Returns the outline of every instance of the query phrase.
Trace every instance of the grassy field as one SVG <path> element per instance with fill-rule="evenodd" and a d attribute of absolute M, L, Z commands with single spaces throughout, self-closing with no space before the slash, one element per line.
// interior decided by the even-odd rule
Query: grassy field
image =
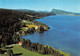
<path fill-rule="evenodd" d="M 30 51 L 21 47 L 22 46 L 17 45 L 16 46 L 15 45 L 13 49 L 12 47 L 12 49 L 14 53 L 14 54 L 21 53 L 23 54 L 19 56 L 50 56 L 48 55 L 42 55 L 35 52 Z"/>
<path fill-rule="evenodd" d="M 30 21 L 24 20 L 22 20 L 22 24 L 23 23 L 26 27 L 23 27 L 19 28 L 22 30 L 26 31 L 26 28 L 27 26 L 28 27 L 30 28 L 35 27 L 33 28 L 41 27 L 37 25 L 34 25 L 34 23 Z M 24 24 L 24 23 L 25 23 L 26 24 Z"/>
<path fill-rule="evenodd" d="M 14 45 L 12 49 L 14 54 L 16 55 L 23 56 L 53 56 L 51 55 L 42 55 L 38 53 L 30 51 L 21 47 L 20 45 Z M 7 55 L 4 54 L 0 55 L 3 56 L 9 56 L 6 54 Z"/>
<path fill-rule="evenodd" d="M 26 31 L 26 27 L 22 27 L 19 29 Z"/>
<path fill-rule="evenodd" d="M 43 55 L 36 52 L 30 51 L 21 47 L 22 46 L 15 44 L 17 45 L 14 45 L 12 49 L 14 54 L 16 55 L 23 56 L 54 56 L 52 55 Z M 62 54 L 64 54 L 64 56 L 69 56 L 71 55 L 58 50 L 55 51 L 58 51 Z M 0 55 L 3 56 L 9 56 L 6 54 L 7 55 L 4 54 Z M 7 48 L 6 50 L 8 50 Z"/>
<path fill-rule="evenodd" d="M 32 22 L 31 21 L 23 20 L 22 19 L 22 23 L 27 23 L 32 24 Z"/>
<path fill-rule="evenodd" d="M 30 25 L 27 24 L 25 25 L 31 28 L 32 27 L 39 27 L 41 26 L 34 25 Z"/>

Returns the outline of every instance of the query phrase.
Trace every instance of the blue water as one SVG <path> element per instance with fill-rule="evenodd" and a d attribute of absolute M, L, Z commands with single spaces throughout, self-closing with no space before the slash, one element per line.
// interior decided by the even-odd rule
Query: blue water
<path fill-rule="evenodd" d="M 42 19 L 38 19 L 37 21 L 41 22 L 49 26 L 50 28 L 50 30 L 49 31 L 45 31 L 45 32 L 40 34 L 38 33 L 30 34 L 32 35 L 23 36 L 23 38 L 28 39 L 32 40 L 31 41 L 36 43 L 37 42 L 41 43 L 42 44 L 51 46 L 55 48 L 56 49 L 58 49 L 67 53 L 69 53 L 73 56 L 80 56 L 79 52 L 80 54 L 80 16 L 71 16 L 61 15 L 57 15 L 55 16 L 51 16 L 45 17 Z"/>

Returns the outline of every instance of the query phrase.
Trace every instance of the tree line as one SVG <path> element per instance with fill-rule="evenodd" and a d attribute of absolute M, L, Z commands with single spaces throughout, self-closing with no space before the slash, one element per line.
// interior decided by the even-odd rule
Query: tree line
<path fill-rule="evenodd" d="M 0 9 L 0 33 L 1 37 L 0 42 L 0 48 L 2 46 L 6 46 L 8 44 L 17 43 L 19 40 L 20 39 L 17 37 L 18 38 L 14 37 L 15 32 L 21 31 L 20 30 L 20 29 L 22 26 L 21 20 L 25 19 L 26 20 L 32 21 L 37 18 L 46 16 L 51 15 L 53 14 L 49 13 L 44 13 L 30 12 L 26 12 L 13 10 L 5 9 Z M 35 17 L 30 17 L 25 14 L 28 14 L 33 16 Z M 16 41 L 13 39 L 17 39 L 17 41 Z M 15 41 L 15 42 L 14 43 L 14 41 Z"/>
<path fill-rule="evenodd" d="M 44 54 L 47 55 L 62 56 L 64 56 L 64 54 L 62 54 L 58 51 L 57 51 L 51 47 L 47 46 L 37 43 L 32 43 L 28 38 L 27 40 L 23 39 L 22 46 L 22 47 L 31 51 L 37 52 L 44 55 Z"/>

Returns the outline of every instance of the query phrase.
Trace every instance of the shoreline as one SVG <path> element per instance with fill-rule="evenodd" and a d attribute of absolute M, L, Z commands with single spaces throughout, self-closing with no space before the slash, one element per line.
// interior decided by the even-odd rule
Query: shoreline
<path fill-rule="evenodd" d="M 26 44 L 24 45 L 25 41 L 28 41 L 31 42 L 31 46 L 33 45 L 34 46 L 37 44 L 37 45 L 39 45 L 40 48 L 42 46 L 42 48 L 44 47 L 44 50 L 47 51 L 45 48 L 50 49 L 49 51 L 51 51 L 51 53 L 50 53 L 51 55 L 56 55 L 57 56 L 57 55 L 62 55 L 62 56 L 71 56 L 70 53 L 67 53 L 53 48 L 54 47 L 48 46 L 48 45 L 44 45 L 39 43 L 33 43 L 29 39 L 26 40 L 23 37 L 24 41 L 23 41 L 22 46 L 24 49 L 27 49 L 28 48 L 28 50 L 32 51 L 30 48 L 30 45 L 29 48 L 28 47 L 26 48 L 25 45 L 28 45 L 28 44 Z M 41 53 L 41 52 L 37 52 L 41 54 L 44 54 L 44 55 L 49 55 L 49 54 L 45 54 L 45 52 Z M 34 53 L 35 51 L 33 51 Z M 42 49 L 39 49 L 42 50 Z M 55 53 L 57 53 L 55 54 Z M 35 50 L 35 49 L 34 49 Z"/>
<path fill-rule="evenodd" d="M 0 27 L 2 27 L 2 33 L 1 31 L 2 36 L 0 36 L 2 38 L 0 40 L 4 42 L 0 43 L 4 45 L 1 45 L 0 47 L 4 47 L 5 49 L 6 45 L 14 44 L 15 43 L 16 44 L 21 41 L 22 37 L 20 40 L 20 36 L 26 34 L 27 33 L 28 34 L 32 33 L 31 34 L 35 32 L 37 32 L 41 33 L 47 30 L 47 29 L 51 29 L 45 24 L 41 23 L 37 21 L 34 20 L 40 18 L 51 15 L 53 14 L 47 13 L 36 13 L 38 12 L 35 13 L 34 11 L 33 15 L 31 12 L 27 12 L 23 13 L 20 11 L 11 10 L 5 9 L 0 9 L 1 15 L 1 19 L 4 19 L 3 22 L 1 21 L 2 24 L 0 25 L 4 25 Z M 7 17 L 8 20 L 6 20 Z M 44 50 L 44 47 L 43 48 Z"/>
<path fill-rule="evenodd" d="M 70 56 L 70 53 L 63 52 L 59 50 L 55 49 L 55 50 L 61 53 L 62 54 L 64 54 L 64 56 Z M 24 33 L 23 37 L 25 35 Z M 53 49 L 55 48 L 51 47 Z M 48 45 L 43 45 L 46 46 Z M 48 28 L 48 30 L 49 30 L 49 29 Z M 26 36 L 27 36 L 27 35 L 26 34 Z M 49 45 L 49 47 L 50 47 L 50 46 Z"/>

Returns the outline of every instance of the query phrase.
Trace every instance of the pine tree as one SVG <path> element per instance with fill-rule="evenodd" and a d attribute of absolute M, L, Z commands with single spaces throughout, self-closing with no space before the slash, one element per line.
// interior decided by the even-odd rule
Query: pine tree
<path fill-rule="evenodd" d="M 46 54 L 48 54 L 48 46 L 45 46 Z"/>
<path fill-rule="evenodd" d="M 45 54 L 46 50 L 45 52 L 45 47 L 43 45 L 41 49 L 41 54 Z"/>
<path fill-rule="evenodd" d="M 34 51 L 35 51 L 35 44 L 33 43 L 31 43 L 31 50 Z"/>
<path fill-rule="evenodd" d="M 62 54 L 58 55 L 61 56 L 65 56 Z"/>
<path fill-rule="evenodd" d="M 9 56 L 13 56 L 13 52 L 10 48 L 8 51 Z"/>
<path fill-rule="evenodd" d="M 35 50 L 38 51 L 38 44 L 40 43 L 36 43 L 35 46 Z"/>
<path fill-rule="evenodd" d="M 38 44 L 37 47 L 39 53 L 40 53 L 42 46 L 41 44 Z"/>
<path fill-rule="evenodd" d="M 26 45 L 25 40 L 24 38 L 22 42 L 22 47 L 25 48 L 26 48 L 25 45 Z"/>
<path fill-rule="evenodd" d="M 28 38 L 26 41 L 27 41 L 26 47 L 27 45 L 28 51 L 30 48 L 31 42 Z"/>
<path fill-rule="evenodd" d="M 58 51 L 56 51 L 56 56 L 59 56 L 60 54 L 60 52 Z"/>

